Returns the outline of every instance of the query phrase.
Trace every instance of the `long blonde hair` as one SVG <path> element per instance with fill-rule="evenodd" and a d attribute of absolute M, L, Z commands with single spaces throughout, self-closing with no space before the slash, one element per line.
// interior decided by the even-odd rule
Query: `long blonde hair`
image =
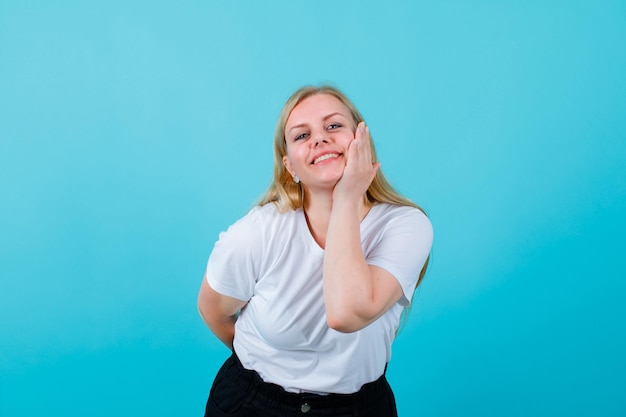
<path fill-rule="evenodd" d="M 277 122 L 274 135 L 274 177 L 268 189 L 262 196 L 258 204 L 263 205 L 274 202 L 281 213 L 302 208 L 304 204 L 304 191 L 302 185 L 294 182 L 292 177 L 285 167 L 282 159 L 287 153 L 285 135 L 285 128 L 288 118 L 295 107 L 307 98 L 319 94 L 326 94 L 334 96 L 346 106 L 351 114 L 355 127 L 364 120 L 360 112 L 344 93 L 332 86 L 328 85 L 317 86 L 306 86 L 299 89 L 291 95 L 283 107 Z M 387 203 L 397 205 L 414 207 L 425 213 L 423 209 L 397 192 L 388 181 L 380 168 L 379 168 L 366 193 L 366 199 L 369 205 L 380 203 Z M 426 261 L 420 273 L 416 286 L 420 284 L 429 264 L 430 255 Z M 372 162 L 374 163 L 378 161 L 373 141 L 370 135 L 370 143 L 372 151 Z"/>

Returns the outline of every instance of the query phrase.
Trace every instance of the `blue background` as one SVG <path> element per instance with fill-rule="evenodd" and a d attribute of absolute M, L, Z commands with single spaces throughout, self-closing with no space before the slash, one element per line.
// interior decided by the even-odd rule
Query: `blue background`
<path fill-rule="evenodd" d="M 384 171 L 399 190 L 429 211 L 436 233 L 432 266 L 416 297 L 410 320 L 396 341 L 389 373 L 401 416 L 621 416 L 626 414 L 626 319 L 624 254 L 626 241 L 626 1 L 417 1 L 393 2 L 321 1 L 158 1 L 58 2 L 3 0 L 0 9 L 0 416 L 201 416 L 212 378 L 228 352 L 205 328 L 196 311 L 196 295 L 206 261 L 217 235 L 252 206 L 269 182 L 272 170 L 272 133 L 279 110 L 290 93 L 301 85 L 330 82 L 344 90 L 362 111 L 372 130 Z"/>

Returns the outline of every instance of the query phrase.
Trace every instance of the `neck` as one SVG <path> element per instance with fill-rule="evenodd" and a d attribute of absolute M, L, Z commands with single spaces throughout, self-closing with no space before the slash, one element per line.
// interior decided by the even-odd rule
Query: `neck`
<path fill-rule="evenodd" d="M 333 205 L 333 196 L 332 192 L 314 193 L 306 189 L 305 194 L 303 210 L 306 217 L 309 229 L 315 240 L 321 248 L 325 247 L 326 236 Z M 359 221 L 362 221 L 369 211 L 370 205 L 366 203 L 366 199 L 362 198 L 358 204 L 358 211 Z"/>

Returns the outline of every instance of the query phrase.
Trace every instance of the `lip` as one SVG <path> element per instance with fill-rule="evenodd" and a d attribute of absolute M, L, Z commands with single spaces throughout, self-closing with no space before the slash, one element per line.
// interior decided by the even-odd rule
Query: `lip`
<path fill-rule="evenodd" d="M 315 161 L 319 158 L 326 155 L 335 155 L 337 156 L 327 159 L 329 160 L 333 160 L 337 158 L 343 154 L 340 152 L 330 151 L 326 151 L 315 155 L 314 156 L 311 161 L 311 165 L 316 165 Z M 324 161 L 320 161 L 319 163 L 322 163 L 326 161 L 325 159 Z"/>

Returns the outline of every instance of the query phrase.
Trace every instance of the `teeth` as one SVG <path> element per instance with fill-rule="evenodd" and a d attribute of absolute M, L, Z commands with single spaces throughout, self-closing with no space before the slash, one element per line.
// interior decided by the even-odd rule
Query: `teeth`
<path fill-rule="evenodd" d="M 314 160 L 314 164 L 328 159 L 333 158 L 338 156 L 338 154 L 326 154 L 319 157 Z"/>

